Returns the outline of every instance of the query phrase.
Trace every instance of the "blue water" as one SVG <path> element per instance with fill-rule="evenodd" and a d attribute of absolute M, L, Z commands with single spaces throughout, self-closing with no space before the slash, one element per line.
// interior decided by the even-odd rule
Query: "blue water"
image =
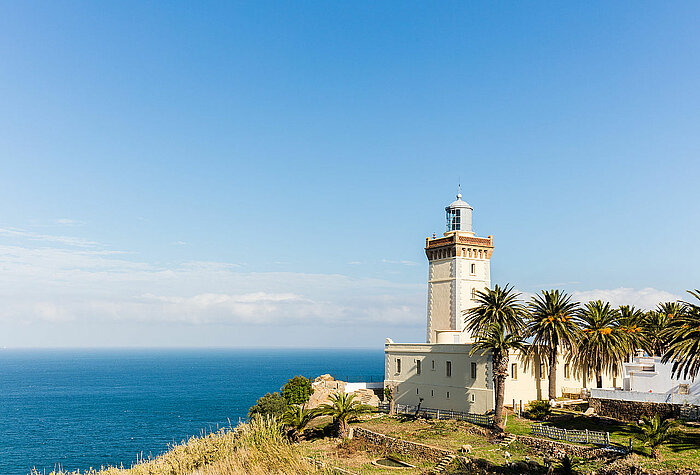
<path fill-rule="evenodd" d="M 277 391 L 288 379 L 298 374 L 313 376 L 328 373 L 344 376 L 382 376 L 384 363 L 382 350 L 221 350 L 0 350 L 0 475 L 25 475 L 34 467 L 47 473 L 59 465 L 67 470 L 123 464 L 127 468 L 141 456 L 157 455 L 167 450 L 169 444 L 237 422 L 246 417 L 248 409 L 263 393 Z"/>

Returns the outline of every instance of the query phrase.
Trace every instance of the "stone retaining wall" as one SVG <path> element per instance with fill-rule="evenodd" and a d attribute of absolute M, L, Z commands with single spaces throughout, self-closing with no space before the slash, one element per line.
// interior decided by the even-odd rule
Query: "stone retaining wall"
<path fill-rule="evenodd" d="M 610 417 L 618 420 L 630 422 L 635 422 L 643 417 L 652 417 L 658 413 L 662 418 L 666 417 L 679 418 L 681 405 L 675 404 L 634 401 L 595 398 L 588 398 L 589 407 L 593 408 L 598 415 L 606 417 Z"/>
<path fill-rule="evenodd" d="M 621 454 L 606 448 L 583 446 L 557 441 L 532 437 L 524 435 L 516 435 L 516 440 L 521 443 L 530 447 L 542 455 L 548 457 L 563 458 L 566 454 L 584 459 L 588 459 L 610 457 L 618 456 Z"/>
<path fill-rule="evenodd" d="M 354 427 L 353 430 L 354 437 L 362 440 L 374 445 L 382 447 L 394 452 L 413 456 L 438 462 L 447 455 L 455 454 L 448 450 L 419 443 L 391 437 L 359 427 Z"/>

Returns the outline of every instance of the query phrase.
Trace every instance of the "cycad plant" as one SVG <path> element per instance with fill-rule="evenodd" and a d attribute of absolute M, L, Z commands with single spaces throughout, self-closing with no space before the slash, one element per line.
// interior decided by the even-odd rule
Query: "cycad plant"
<path fill-rule="evenodd" d="M 630 347 L 630 351 L 628 358 L 632 357 L 637 349 L 642 349 L 644 341 L 643 331 L 644 327 L 644 323 L 646 316 L 644 312 L 632 306 L 624 305 L 619 307 L 618 311 L 619 313 L 619 327 L 628 335 Z"/>
<path fill-rule="evenodd" d="M 308 409 L 301 405 L 293 405 L 288 408 L 282 419 L 282 422 L 288 430 L 288 434 L 291 440 L 296 441 L 300 439 L 309 423 L 320 415 L 318 410 L 312 409 Z"/>
<path fill-rule="evenodd" d="M 641 424 L 636 427 L 636 438 L 642 442 L 642 444 L 649 447 L 651 451 L 651 455 L 656 459 L 660 459 L 660 447 L 674 437 L 675 433 L 677 432 L 676 428 L 679 423 L 677 421 L 669 419 L 663 419 L 657 414 L 651 418 L 643 417 Z"/>
<path fill-rule="evenodd" d="M 541 348 L 540 354 L 544 353 L 548 361 L 548 393 L 549 399 L 556 399 L 556 372 L 558 355 L 564 352 L 570 355 L 575 348 L 579 332 L 575 317 L 579 304 L 571 301 L 571 297 L 567 294 L 558 290 L 542 291 L 543 292 L 534 296 L 528 306 L 529 313 L 527 323 L 526 336 L 532 339 L 531 353 Z"/>
<path fill-rule="evenodd" d="M 329 397 L 330 403 L 322 405 L 319 409 L 319 413 L 323 415 L 328 415 L 332 416 L 337 426 L 338 437 L 347 438 L 349 434 L 349 428 L 348 424 L 349 420 L 361 414 L 371 412 L 372 407 L 361 403 L 355 399 L 355 394 L 347 394 L 343 391 L 333 394 Z"/>
<path fill-rule="evenodd" d="M 630 351 L 630 340 L 626 332 L 619 327 L 618 321 L 619 315 L 618 311 L 612 308 L 609 303 L 598 300 L 588 302 L 579 314 L 581 329 L 581 338 L 578 350 L 575 356 L 575 366 L 584 377 L 595 375 L 597 388 L 602 388 L 602 376 L 605 371 L 614 375 L 620 372 L 623 362 Z"/>
<path fill-rule="evenodd" d="M 700 304 L 700 290 L 688 291 L 699 303 L 684 302 L 682 310 L 669 324 L 663 335 L 668 340 L 668 349 L 662 358 L 662 362 L 673 361 L 673 373 L 674 377 L 695 378 L 700 371 Z"/>

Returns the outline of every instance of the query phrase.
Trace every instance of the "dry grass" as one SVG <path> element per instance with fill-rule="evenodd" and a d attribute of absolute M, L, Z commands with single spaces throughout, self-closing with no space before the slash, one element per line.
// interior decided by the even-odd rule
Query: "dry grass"
<path fill-rule="evenodd" d="M 310 464 L 299 446 L 290 444 L 284 436 L 280 426 L 275 420 L 257 417 L 247 424 L 242 424 L 234 429 L 225 429 L 200 437 L 193 437 L 184 443 L 175 445 L 166 453 L 156 458 L 138 463 L 128 469 L 112 467 L 103 468 L 86 472 L 53 472 L 49 475 L 76 475 L 80 473 L 86 475 L 210 475 L 251 474 L 255 475 L 272 474 L 317 474 L 326 472 Z"/>

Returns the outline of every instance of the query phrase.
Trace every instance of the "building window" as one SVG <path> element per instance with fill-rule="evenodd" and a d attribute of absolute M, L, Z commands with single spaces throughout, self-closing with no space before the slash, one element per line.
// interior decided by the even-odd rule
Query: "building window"
<path fill-rule="evenodd" d="M 417 374 L 421 374 L 421 360 L 416 360 L 416 372 Z"/>
<path fill-rule="evenodd" d="M 475 394 L 473 393 L 471 394 L 470 395 L 470 400 L 472 403 L 475 402 Z"/>
<path fill-rule="evenodd" d="M 475 300 L 476 298 L 476 290 L 477 289 L 473 288 L 471 290 L 471 299 Z"/>
<path fill-rule="evenodd" d="M 431 397 L 434 397 L 434 390 L 431 389 Z"/>
<path fill-rule="evenodd" d="M 513 363 L 512 365 L 511 363 L 511 379 L 517 380 L 518 378 L 518 370 L 517 363 Z"/>
<path fill-rule="evenodd" d="M 401 360 L 402 359 L 398 358 L 396 360 L 396 372 L 397 374 L 401 373 Z"/>
<path fill-rule="evenodd" d="M 452 373 L 452 366 L 451 361 L 447 361 L 446 364 L 446 375 L 447 377 L 451 377 Z"/>
<path fill-rule="evenodd" d="M 449 390 L 446 394 L 446 398 L 448 399 L 450 398 L 450 394 Z"/>
<path fill-rule="evenodd" d="M 470 267 L 470 271 L 473 276 L 476 272 L 476 266 L 473 262 Z"/>
<path fill-rule="evenodd" d="M 448 231 L 456 231 L 461 230 L 461 209 L 447 209 L 447 227 Z"/>
<path fill-rule="evenodd" d="M 419 388 L 416 388 L 416 393 L 418 396 L 419 392 Z"/>
<path fill-rule="evenodd" d="M 474 362 L 472 362 L 471 365 L 471 377 L 472 379 L 476 379 L 477 375 L 477 364 Z"/>
<path fill-rule="evenodd" d="M 568 363 L 564 364 L 564 377 L 565 379 L 569 379 L 570 377 L 570 368 Z"/>
<path fill-rule="evenodd" d="M 539 377 L 540 379 L 544 379 L 545 377 L 545 365 L 544 363 L 540 363 L 539 370 Z"/>
<path fill-rule="evenodd" d="M 431 362 L 432 368 L 431 368 L 434 372 L 435 368 L 435 362 L 433 359 Z"/>

